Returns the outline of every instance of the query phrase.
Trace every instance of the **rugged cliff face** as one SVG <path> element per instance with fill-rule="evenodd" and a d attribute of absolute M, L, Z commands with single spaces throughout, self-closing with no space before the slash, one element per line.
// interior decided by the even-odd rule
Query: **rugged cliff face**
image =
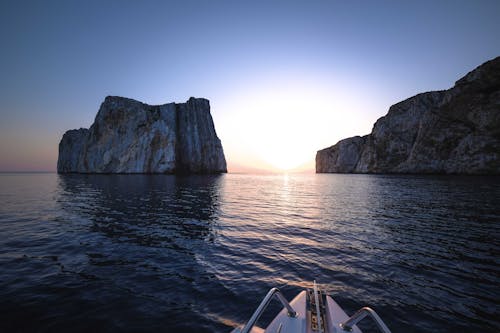
<path fill-rule="evenodd" d="M 226 172 L 226 163 L 221 143 L 216 134 L 210 111 L 209 101 L 205 99 L 190 99 L 186 104 L 177 104 L 177 125 L 179 130 L 177 132 L 176 163 L 178 172 L 193 173 L 197 173 Z"/>
<path fill-rule="evenodd" d="M 317 152 L 316 159 L 316 173 L 422 173 L 469 174 L 500 174 L 500 56 L 473 70 L 457 82 L 453 88 L 445 91 L 430 92 L 417 95 L 390 107 L 388 114 L 376 121 L 371 134 L 362 137 L 355 137 L 342 140 L 335 145 Z"/>
<path fill-rule="evenodd" d="M 171 103 L 163 105 L 151 106 L 128 98 L 108 96 L 102 104 L 92 126 L 88 129 L 70 130 L 65 133 L 59 145 L 58 172 L 63 173 L 217 173 L 226 172 L 226 163 L 221 143 L 215 131 L 208 100 L 191 98 L 185 103 L 179 104 Z"/>

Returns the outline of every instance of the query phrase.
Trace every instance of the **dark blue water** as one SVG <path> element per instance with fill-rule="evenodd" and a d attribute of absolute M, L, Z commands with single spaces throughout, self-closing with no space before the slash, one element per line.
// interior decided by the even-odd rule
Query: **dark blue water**
<path fill-rule="evenodd" d="M 0 332 L 227 332 L 248 319 L 269 288 L 279 286 L 289 299 L 316 279 L 350 315 L 362 305 L 373 306 L 394 332 L 494 332 L 500 330 L 500 178 L 466 177 L 346 175 L 310 175 L 270 176 L 236 175 L 183 177 L 167 176 L 111 175 L 0 174 Z M 279 308 L 276 304 L 262 321 L 269 320 Z"/>

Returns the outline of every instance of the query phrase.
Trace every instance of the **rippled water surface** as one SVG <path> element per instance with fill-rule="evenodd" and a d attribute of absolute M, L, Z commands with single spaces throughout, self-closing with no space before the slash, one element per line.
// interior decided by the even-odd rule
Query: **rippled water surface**
<path fill-rule="evenodd" d="M 491 332 L 500 331 L 500 179 L 491 177 L 338 175 L 237 175 L 178 177 L 172 176 L 110 175 L 0 174 L 0 332 L 227 332 L 248 319 L 269 288 L 279 286 L 289 299 L 316 279 L 350 315 L 362 305 L 372 306 L 394 332 Z M 261 320 L 270 320 L 280 307 L 275 304 Z"/>

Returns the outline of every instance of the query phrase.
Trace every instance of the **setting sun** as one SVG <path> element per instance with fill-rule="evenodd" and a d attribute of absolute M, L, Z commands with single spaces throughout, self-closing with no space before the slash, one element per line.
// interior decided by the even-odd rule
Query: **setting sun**
<path fill-rule="evenodd" d="M 354 87 L 345 80 L 338 78 L 342 85 L 332 80 L 325 80 L 320 75 L 312 76 L 291 72 L 286 75 L 279 73 L 273 73 L 256 77 L 248 80 L 247 85 L 258 85 L 254 82 L 268 82 L 251 91 L 247 90 L 235 94 L 222 103 L 213 104 L 214 110 L 223 115 L 217 120 L 218 132 L 224 144 L 225 153 L 230 161 L 260 169 L 275 171 L 285 171 L 298 168 L 312 170 L 316 150 L 330 145 L 338 139 L 349 136 L 359 131 L 369 132 L 373 120 L 366 117 L 366 111 L 372 109 L 366 100 L 353 98 Z M 280 78 L 268 81 L 269 76 Z M 230 137 L 234 140 L 224 140 Z M 362 84 L 359 80 L 356 84 Z"/>

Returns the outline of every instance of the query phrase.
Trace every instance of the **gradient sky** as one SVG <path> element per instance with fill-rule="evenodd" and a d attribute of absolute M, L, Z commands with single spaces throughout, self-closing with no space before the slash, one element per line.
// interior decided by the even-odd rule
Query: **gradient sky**
<path fill-rule="evenodd" d="M 459 78 L 483 62 L 500 55 L 500 1 L 208 1 L 25 1 L 14 0 L 0 2 L 0 171 L 56 171 L 58 141 L 66 130 L 91 125 L 101 103 L 107 95 L 127 96 L 149 104 L 186 101 L 190 96 L 209 98 L 218 135 L 222 141 L 230 171 L 242 171 L 252 168 L 284 168 L 305 165 L 312 168 L 316 151 L 334 144 L 341 138 L 369 133 L 375 120 L 385 114 L 390 105 L 420 92 L 450 88 Z"/>

